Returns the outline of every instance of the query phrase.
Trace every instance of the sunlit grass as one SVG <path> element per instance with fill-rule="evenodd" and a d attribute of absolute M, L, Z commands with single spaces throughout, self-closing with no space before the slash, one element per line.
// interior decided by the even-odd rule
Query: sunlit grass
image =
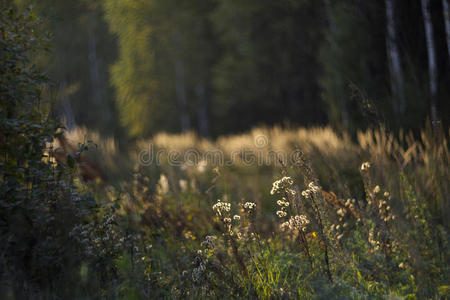
<path fill-rule="evenodd" d="M 122 183 L 97 201 L 112 201 L 119 206 L 115 213 L 122 219 L 115 230 L 120 251 L 115 255 L 121 259 L 117 267 L 123 270 L 119 278 L 126 279 L 123 295 L 186 297 L 245 297 L 266 299 L 275 297 L 302 298 L 342 297 L 359 298 L 381 298 L 387 295 L 419 298 L 448 294 L 448 267 L 445 263 L 448 252 L 447 215 L 449 211 L 448 168 L 449 153 L 446 133 L 435 134 L 429 129 L 422 132 L 419 139 L 403 132 L 397 137 L 380 129 L 358 133 L 356 142 L 347 136 L 339 136 L 331 128 L 287 129 L 276 128 L 255 128 L 249 133 L 209 140 L 190 133 L 178 135 L 160 134 L 149 140 L 138 141 L 128 152 L 116 156 L 137 162 L 124 170 L 134 174 L 134 180 Z M 255 154 L 266 154 L 273 150 L 289 153 L 301 150 L 295 161 L 274 161 L 270 164 L 250 164 L 237 155 L 230 165 L 213 164 L 206 160 L 171 165 L 165 155 L 172 150 L 182 154 L 194 150 L 201 154 L 218 151 L 228 158 L 244 148 Z M 159 165 L 139 164 L 139 151 L 152 144 L 155 150 L 166 150 Z M 135 249 L 130 254 L 129 245 L 119 239 L 127 231 L 131 233 Z M 103 142 L 100 137 L 99 152 L 114 146 L 114 142 Z M 134 268 L 139 273 L 130 274 L 127 268 Z M 130 265 L 124 265 L 124 256 Z"/>

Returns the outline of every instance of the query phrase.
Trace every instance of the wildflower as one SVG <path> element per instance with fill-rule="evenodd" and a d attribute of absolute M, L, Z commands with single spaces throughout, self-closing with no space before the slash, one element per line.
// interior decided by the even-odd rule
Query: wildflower
<path fill-rule="evenodd" d="M 164 174 L 161 174 L 157 185 L 157 191 L 158 195 L 166 195 L 169 191 L 169 182 L 167 178 Z"/>
<path fill-rule="evenodd" d="M 301 193 L 304 198 L 307 199 L 311 198 L 312 195 L 319 192 L 320 188 L 315 182 L 311 182 L 308 184 L 308 188 Z"/>
<path fill-rule="evenodd" d="M 203 173 L 205 170 L 207 166 L 207 161 L 205 160 L 201 160 L 198 164 L 197 166 L 197 170 L 201 173 Z"/>
<path fill-rule="evenodd" d="M 289 222 L 285 222 L 280 225 L 280 229 L 284 231 L 288 229 L 289 229 Z"/>
<path fill-rule="evenodd" d="M 225 212 L 229 212 L 231 208 L 231 204 L 226 202 L 221 202 L 221 200 L 219 199 L 216 204 L 214 204 L 212 208 L 216 212 L 217 216 L 222 216 L 222 213 Z"/>
<path fill-rule="evenodd" d="M 282 200 L 278 200 L 277 202 L 277 206 L 278 205 L 282 207 L 287 207 L 289 206 L 289 202 L 283 197 L 283 199 Z"/>
<path fill-rule="evenodd" d="M 233 219 L 239 221 L 241 217 L 239 215 L 235 215 L 234 214 Z"/>
<path fill-rule="evenodd" d="M 243 207 L 245 208 L 243 209 L 246 209 L 250 211 L 256 207 L 256 203 L 250 202 L 246 202 Z"/>
<path fill-rule="evenodd" d="M 310 190 L 315 193 L 317 193 L 319 191 L 320 187 L 314 182 L 310 182 L 308 186 L 309 190 Z"/>
<path fill-rule="evenodd" d="M 390 195 L 390 193 L 386 191 L 384 194 L 384 197 L 388 198 Z"/>
<path fill-rule="evenodd" d="M 226 217 L 226 218 L 223 219 L 223 222 L 226 223 L 231 223 L 231 218 Z"/>
<path fill-rule="evenodd" d="M 376 186 L 375 187 L 373 191 L 375 194 L 379 193 L 381 189 L 380 188 L 378 185 Z"/>
<path fill-rule="evenodd" d="M 306 199 L 309 199 L 311 194 L 310 195 L 310 190 L 304 190 L 306 191 L 302 191 L 301 195 Z"/>
<path fill-rule="evenodd" d="M 371 167 L 369 162 L 364 162 L 361 166 L 361 171 L 368 171 L 370 167 Z"/>
<path fill-rule="evenodd" d="M 337 210 L 337 214 L 343 217 L 344 215 L 345 217 L 346 211 L 344 208 L 339 208 L 341 209 Z"/>
<path fill-rule="evenodd" d="M 286 216 L 287 214 L 285 211 L 281 210 L 276 212 L 277 216 L 281 218 Z"/>
<path fill-rule="evenodd" d="M 292 230 L 301 230 L 299 229 L 305 230 L 302 228 L 306 228 L 306 225 L 310 223 L 310 222 L 305 215 L 298 215 L 291 217 L 289 221 L 289 228 Z"/>
<path fill-rule="evenodd" d="M 183 192 L 187 191 L 188 187 L 188 182 L 186 180 L 182 179 L 179 180 L 179 185 L 182 192 Z"/>
<path fill-rule="evenodd" d="M 284 191 L 292 191 L 289 189 L 291 185 L 292 187 L 293 181 L 291 177 L 289 177 L 286 176 L 281 179 L 274 182 L 270 193 L 273 195 L 277 193 L 280 193 Z"/>

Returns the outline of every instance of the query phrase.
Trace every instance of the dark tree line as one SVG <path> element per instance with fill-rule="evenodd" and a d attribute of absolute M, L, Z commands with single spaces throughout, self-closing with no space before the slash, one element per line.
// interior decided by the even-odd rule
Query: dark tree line
<path fill-rule="evenodd" d="M 450 28 L 448 0 L 420 0 L 410 1 L 388 0 L 369 1 L 357 0 L 292 0 L 270 1 L 200 0 L 128 1 L 106 0 L 96 6 L 88 1 L 57 1 L 46 0 L 36 3 L 43 12 L 54 10 L 53 15 L 63 18 L 47 23 L 55 35 L 54 60 L 40 60 L 59 82 L 58 105 L 69 124 L 84 125 L 107 133 L 118 132 L 120 127 L 133 137 L 148 136 L 160 130 L 175 132 L 193 129 L 205 136 L 243 131 L 260 124 L 286 124 L 313 125 L 330 123 L 336 128 L 351 131 L 383 122 L 392 129 L 403 128 L 419 129 L 429 117 L 434 122 L 441 120 L 447 127 L 450 104 Z"/>

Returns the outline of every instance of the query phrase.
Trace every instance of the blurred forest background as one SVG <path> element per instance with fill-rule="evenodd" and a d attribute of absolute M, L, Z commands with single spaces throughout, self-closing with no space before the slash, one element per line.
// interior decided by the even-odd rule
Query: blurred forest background
<path fill-rule="evenodd" d="M 52 53 L 39 56 L 36 60 L 57 84 L 57 93 L 53 95 L 53 112 L 65 118 L 68 129 L 78 126 L 96 130 L 105 135 L 137 137 L 148 137 L 159 131 L 176 132 L 194 130 L 205 137 L 244 131 L 261 124 L 292 124 L 305 126 L 330 124 L 339 131 L 351 132 L 383 123 L 393 130 L 402 128 L 418 131 L 429 117 L 434 121 L 442 120 L 444 127 L 448 125 L 450 112 L 450 20 L 447 0 L 403 1 L 322 0 L 239 1 L 201 0 L 112 0 L 96 1 L 14 0 L 21 6 L 34 5 L 34 9 L 48 17 L 44 29 L 54 34 Z"/>

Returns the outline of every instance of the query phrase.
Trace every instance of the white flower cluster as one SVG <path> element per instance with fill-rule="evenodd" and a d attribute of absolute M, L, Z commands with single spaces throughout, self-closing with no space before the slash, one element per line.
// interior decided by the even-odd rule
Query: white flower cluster
<path fill-rule="evenodd" d="M 395 219 L 395 215 L 392 214 L 391 208 L 388 204 L 386 200 L 380 200 L 378 206 L 380 216 L 383 220 L 384 222 L 388 222 Z"/>
<path fill-rule="evenodd" d="M 344 223 L 342 227 L 339 223 L 338 225 L 332 224 L 330 228 L 330 232 L 335 234 L 337 240 L 341 240 L 343 238 L 344 234 L 342 230 L 348 226 L 347 223 Z"/>
<path fill-rule="evenodd" d="M 353 210 L 355 207 L 356 200 L 354 199 L 352 199 L 348 198 L 345 203 L 345 206 L 349 208 L 351 210 Z"/>
<path fill-rule="evenodd" d="M 284 192 L 293 193 L 295 193 L 295 191 L 289 188 L 292 186 L 293 182 L 292 178 L 286 176 L 281 179 L 274 182 L 270 193 L 272 195 Z"/>
<path fill-rule="evenodd" d="M 342 217 L 344 217 L 347 211 L 345 208 L 341 208 L 337 210 L 337 214 Z"/>
<path fill-rule="evenodd" d="M 222 200 L 218 199 L 216 204 L 214 204 L 212 208 L 216 213 L 217 216 L 222 216 L 224 212 L 229 212 L 231 208 L 231 204 L 226 202 L 222 202 L 220 201 Z"/>
<path fill-rule="evenodd" d="M 379 185 L 375 186 L 375 188 L 373 189 L 373 193 L 376 194 L 378 194 L 381 190 L 380 186 Z"/>
<path fill-rule="evenodd" d="M 314 182 L 310 182 L 308 185 L 308 188 L 301 193 L 304 198 L 307 199 L 311 198 L 312 196 L 320 191 L 320 187 Z"/>
<path fill-rule="evenodd" d="M 373 246 L 375 246 L 375 250 L 379 250 L 380 248 L 381 243 L 375 239 L 374 235 L 374 230 L 372 229 L 370 229 L 368 239 L 369 243 Z"/>
<path fill-rule="evenodd" d="M 306 231 L 306 227 L 310 222 L 306 216 L 304 215 L 297 215 L 290 218 L 289 221 L 282 223 L 280 226 L 282 230 L 287 230 L 285 229 L 294 230 L 299 230 Z"/>
<path fill-rule="evenodd" d="M 277 202 L 277 206 L 278 205 L 281 207 L 287 207 L 289 206 L 289 202 L 286 200 L 287 199 L 283 197 L 282 200 L 278 200 Z"/>
<path fill-rule="evenodd" d="M 371 166 L 369 162 L 364 162 L 361 166 L 361 171 L 368 171 Z"/>
<path fill-rule="evenodd" d="M 382 190 L 379 185 L 378 185 L 373 188 L 374 199 L 374 203 L 369 197 L 368 202 L 369 205 L 374 205 L 374 209 L 378 209 L 378 213 L 380 217 L 384 222 L 388 222 L 395 219 L 395 215 L 392 214 L 391 208 L 388 202 L 391 200 L 391 196 L 389 192 L 387 191 L 386 191 L 380 196 Z"/>
<path fill-rule="evenodd" d="M 253 210 L 256 206 L 256 203 L 250 202 L 246 202 L 243 206 L 245 210 L 247 210 L 249 212 Z"/>
<path fill-rule="evenodd" d="M 287 212 L 283 210 L 278 211 L 276 212 L 277 216 L 281 218 L 287 216 Z"/>
<path fill-rule="evenodd" d="M 276 212 L 277 216 L 281 218 L 287 216 L 287 214 L 286 210 L 289 205 L 289 201 L 284 197 L 282 199 L 277 201 L 277 205 L 280 206 L 280 210 Z"/>

